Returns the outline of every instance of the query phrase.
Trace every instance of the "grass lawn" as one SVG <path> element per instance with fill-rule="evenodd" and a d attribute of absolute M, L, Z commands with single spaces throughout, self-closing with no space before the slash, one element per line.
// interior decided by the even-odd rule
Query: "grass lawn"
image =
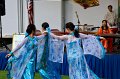
<path fill-rule="evenodd" d="M 6 76 L 7 72 L 5 71 L 0 71 L 0 79 L 7 79 Z M 35 79 L 42 79 L 37 72 L 35 75 Z M 62 76 L 62 79 L 69 79 L 68 76 Z"/>

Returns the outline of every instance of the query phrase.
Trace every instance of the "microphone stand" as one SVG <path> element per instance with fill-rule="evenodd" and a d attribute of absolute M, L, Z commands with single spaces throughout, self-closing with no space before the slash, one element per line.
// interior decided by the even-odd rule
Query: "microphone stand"
<path fill-rule="evenodd" d="M 79 29 L 80 25 L 79 15 L 78 17 L 78 15 L 76 10 L 76 16 L 78 20 L 77 24 L 78 22 L 78 32 L 80 28 Z"/>
<path fill-rule="evenodd" d="M 79 16 L 78 19 L 78 30 L 79 32 L 80 23 Z"/>

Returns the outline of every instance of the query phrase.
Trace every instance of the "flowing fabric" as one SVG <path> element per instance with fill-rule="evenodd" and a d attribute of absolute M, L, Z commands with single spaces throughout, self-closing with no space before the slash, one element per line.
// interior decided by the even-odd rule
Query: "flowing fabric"
<path fill-rule="evenodd" d="M 85 59 L 83 51 L 81 47 L 81 39 L 78 38 L 78 39 L 67 42 L 66 46 L 67 48 L 67 57 L 69 65 L 69 75 L 70 79 L 99 79 L 89 68 L 86 62 L 86 59 Z"/>
<path fill-rule="evenodd" d="M 47 65 L 47 72 L 49 76 L 50 79 L 61 79 L 60 70 L 61 64 L 57 62 L 53 62 L 48 60 Z"/>
<path fill-rule="evenodd" d="M 46 58 L 44 53 L 47 53 L 45 51 L 46 41 L 46 37 L 43 39 L 38 41 L 38 45 L 37 56 L 37 62 L 36 69 L 38 70 L 42 68 L 44 68 L 46 62 Z"/>
<path fill-rule="evenodd" d="M 59 68 L 60 65 L 56 65 L 56 64 L 64 62 L 63 61 L 64 47 L 64 41 L 54 39 L 48 35 L 45 37 L 45 39 L 39 41 L 38 44 L 38 49 L 37 53 L 38 51 L 37 60 L 37 69 L 42 77 L 45 79 L 61 79 L 61 77 L 59 73 L 59 72 L 60 71 L 55 68 Z M 60 44 L 57 43 L 60 42 Z"/>
<path fill-rule="evenodd" d="M 97 43 L 98 49 L 97 47 L 98 51 L 93 51 L 89 53 L 89 51 L 86 51 L 85 53 L 94 55 L 95 56 L 99 58 L 102 58 L 104 54 L 103 54 L 104 52 L 101 45 L 98 41 L 99 40 L 95 38 L 95 36 L 88 35 L 82 34 L 80 34 L 80 38 L 73 37 L 75 36 L 71 34 L 73 33 L 70 34 L 72 35 L 57 36 L 51 33 L 50 35 L 56 39 L 63 40 L 67 41 L 66 42 L 67 56 L 67 58 L 69 66 L 69 78 L 72 79 L 99 79 L 99 77 L 97 77 L 97 75 L 92 72 L 89 68 L 86 62 L 86 60 L 84 56 L 84 52 L 82 47 L 81 46 L 82 41 L 83 39 L 83 44 L 85 43 L 86 46 L 86 43 L 90 43 L 88 44 L 93 45 L 92 43 Z M 92 40 L 94 41 L 87 42 L 85 41 L 89 41 L 87 40 Z M 95 46 L 94 48 L 96 48 Z M 87 49 L 89 49 L 88 47 Z M 102 54 L 101 52 L 102 50 Z M 84 48 L 85 50 L 85 47 Z"/>
<path fill-rule="evenodd" d="M 51 36 L 49 36 L 49 60 L 53 62 L 63 63 L 64 47 L 64 40 L 62 40 L 56 39 Z"/>
<path fill-rule="evenodd" d="M 44 79 L 48 79 L 48 77 L 51 79 L 61 79 L 61 76 L 59 71 L 61 70 L 59 70 L 60 64 L 61 63 L 63 63 L 63 59 L 64 49 L 64 41 L 52 38 L 49 34 L 47 38 L 49 40 L 45 40 L 48 42 L 45 43 L 45 47 L 44 51 L 46 51 L 46 56 L 48 57 L 42 57 L 45 58 L 46 58 L 47 64 L 46 70 L 47 74 L 45 75 L 42 73 L 42 74 L 44 78 Z M 42 55 L 44 56 L 44 54 Z M 47 78 L 46 76 L 47 75 Z"/>
<path fill-rule="evenodd" d="M 36 68 L 39 73 L 43 78 L 44 79 L 51 79 L 48 73 L 48 69 L 49 71 L 48 67 L 51 65 L 48 65 L 47 61 L 48 62 L 49 53 L 48 44 L 48 34 L 45 38 L 39 41 L 38 42 L 37 58 L 37 67 Z"/>
<path fill-rule="evenodd" d="M 37 38 L 36 36 L 34 39 L 28 38 L 24 45 L 19 50 L 14 53 L 14 56 L 9 59 L 9 62 L 13 64 L 9 64 L 11 68 L 10 73 L 12 78 L 15 79 L 32 79 L 34 78 L 35 66 L 38 71 L 39 71 L 41 76 L 45 79 L 61 79 L 60 74 L 54 69 L 55 65 L 50 65 L 54 63 L 52 62 L 59 63 L 63 63 L 64 46 L 64 42 L 66 42 L 67 53 L 67 57 L 69 65 L 69 75 L 70 79 L 99 79 L 89 68 L 86 62 L 86 60 L 84 56 L 84 51 L 86 51 L 85 53 L 94 55 L 98 57 L 98 58 L 102 58 L 104 54 L 102 53 L 100 53 L 102 47 L 100 47 L 98 40 L 94 38 L 87 36 L 81 34 L 81 37 L 79 38 L 73 38 L 73 36 L 71 35 L 66 35 L 59 39 L 56 36 L 52 35 L 48 35 L 48 39 L 47 41 L 45 37 Z M 88 44 L 93 45 L 96 43 L 97 43 L 96 48 L 99 50 L 88 53 L 90 51 L 83 50 L 81 47 L 81 41 L 84 36 L 84 38 L 88 37 L 88 38 L 83 40 L 83 44 L 90 43 Z M 45 63 L 47 62 L 47 71 L 46 69 L 45 71 L 43 64 L 41 64 L 42 60 L 44 64 Z M 89 40 L 93 40 L 94 41 L 89 41 Z M 85 50 L 84 44 L 83 47 Z M 30 76 L 26 75 L 29 74 L 30 74 Z M 48 57 L 43 57 L 46 56 Z M 48 63 L 49 62 L 50 60 L 50 63 Z M 66 39 L 64 40 L 62 39 Z M 67 39 L 67 42 L 66 40 Z M 45 47 L 46 46 L 48 47 Z"/>
<path fill-rule="evenodd" d="M 27 38 L 26 36 L 27 41 L 21 46 L 23 47 L 20 47 L 20 49 L 14 52 L 14 56 L 10 57 L 8 61 L 8 65 L 11 67 L 9 67 L 10 69 L 10 77 L 14 79 L 34 79 L 35 66 L 37 65 L 35 65 L 36 53 L 38 48 L 37 44 L 38 46 L 38 38 L 36 37 L 32 38 L 28 36 Z M 38 55 L 40 56 L 42 54 L 42 50 Z M 43 39 L 45 37 L 40 37 L 39 40 Z M 39 59 L 42 57 L 37 58 Z"/>
<path fill-rule="evenodd" d="M 97 37 L 90 37 L 86 39 L 84 39 L 83 38 L 82 43 L 84 54 L 90 54 L 94 56 L 95 56 L 100 59 L 104 57 L 105 55 L 105 50 L 103 46 L 100 41 L 99 41 Z"/>

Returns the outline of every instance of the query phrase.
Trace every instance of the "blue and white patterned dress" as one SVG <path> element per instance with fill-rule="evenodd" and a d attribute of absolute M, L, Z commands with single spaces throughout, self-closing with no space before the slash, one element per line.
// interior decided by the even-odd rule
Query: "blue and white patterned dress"
<path fill-rule="evenodd" d="M 70 79 L 100 79 L 92 72 L 91 71 L 88 66 L 86 62 L 86 59 L 85 59 L 83 51 L 81 47 L 81 39 L 78 38 L 77 40 L 77 38 L 73 41 L 67 42 L 66 46 L 67 48 L 67 56 L 69 67 L 69 75 Z"/>
<path fill-rule="evenodd" d="M 61 79 L 60 70 L 60 65 L 61 67 L 60 63 L 63 63 L 64 47 L 64 45 L 65 45 L 63 40 L 55 39 L 53 37 L 49 36 L 49 40 L 48 38 L 49 42 L 48 43 L 49 47 L 48 45 L 49 53 L 48 62 L 47 67 L 47 71 L 50 78 L 51 79 Z"/>
<path fill-rule="evenodd" d="M 97 77 L 97 75 L 92 72 L 89 68 L 86 62 L 86 60 L 84 56 L 84 50 L 86 54 L 91 54 L 96 56 L 100 58 L 104 57 L 103 56 L 104 51 L 103 46 L 102 47 L 100 43 L 95 36 L 88 35 L 82 34 L 80 34 L 80 38 L 77 38 L 73 35 L 69 35 L 57 36 L 51 33 L 50 32 L 51 37 L 53 37 L 60 40 L 64 40 L 66 41 L 67 55 L 68 62 L 69 66 L 69 78 L 72 79 L 99 79 L 99 77 Z M 95 52 L 97 51 L 91 51 L 88 53 L 85 51 L 89 50 L 90 46 L 89 48 L 85 48 L 83 44 L 83 48 L 81 47 L 81 43 L 84 43 L 86 46 L 86 42 L 87 42 L 87 43 L 92 45 L 93 47 L 91 49 L 95 48 L 95 49 L 99 51 Z M 93 44 L 92 43 L 95 41 L 96 41 L 96 46 L 93 46 Z M 85 40 L 92 39 L 93 42 L 91 42 L 87 41 Z"/>
<path fill-rule="evenodd" d="M 41 49 L 41 52 L 39 52 L 38 47 L 38 40 L 40 40 L 44 39 L 44 35 L 42 35 L 40 36 L 31 38 L 30 36 L 26 37 L 22 42 L 23 43 L 21 43 L 12 51 L 14 55 L 15 56 L 10 57 L 8 61 L 8 65 L 10 69 L 10 75 L 9 77 L 13 79 L 34 79 L 35 68 L 38 64 L 35 62 L 38 60 L 42 59 L 41 58 L 41 56 L 43 52 Z M 44 47 L 44 43 L 41 43 L 41 47 Z M 38 56 L 36 61 L 36 56 L 36 55 L 40 56 L 39 57 Z"/>

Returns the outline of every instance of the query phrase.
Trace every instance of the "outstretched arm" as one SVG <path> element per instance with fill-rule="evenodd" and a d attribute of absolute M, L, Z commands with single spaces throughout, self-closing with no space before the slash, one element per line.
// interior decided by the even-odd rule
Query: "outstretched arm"
<path fill-rule="evenodd" d="M 88 35 L 81 33 L 79 33 L 80 37 L 80 38 L 85 39 L 91 37 L 96 37 L 93 35 Z"/>
<path fill-rule="evenodd" d="M 9 57 L 17 51 L 27 42 L 28 38 L 26 37 L 21 43 L 17 45 L 15 49 L 13 49 L 10 53 L 5 56 L 8 57 Z"/>
<path fill-rule="evenodd" d="M 14 52 L 13 53 L 17 51 L 27 42 L 28 38 L 26 37 L 21 43 L 16 46 L 17 47 L 10 52 Z"/>
<path fill-rule="evenodd" d="M 92 38 L 96 38 L 97 37 L 99 39 L 106 39 L 103 37 L 99 37 L 92 35 L 88 35 L 80 33 L 78 34 L 80 34 L 80 38 L 85 39 L 92 37 Z"/>
<path fill-rule="evenodd" d="M 39 36 L 36 36 L 38 40 L 39 40 L 45 37 L 45 34 L 43 34 Z"/>
<path fill-rule="evenodd" d="M 49 34 L 54 38 L 62 40 L 67 40 L 68 38 L 68 36 L 66 35 L 58 36 L 52 33 Z"/>

